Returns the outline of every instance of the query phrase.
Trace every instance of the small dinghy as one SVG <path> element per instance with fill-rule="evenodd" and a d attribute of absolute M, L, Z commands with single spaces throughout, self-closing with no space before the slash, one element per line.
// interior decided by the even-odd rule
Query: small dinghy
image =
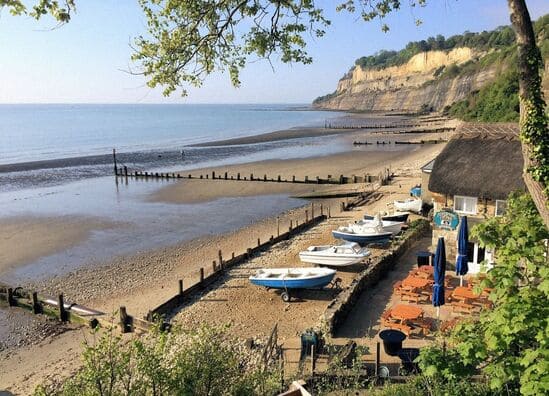
<path fill-rule="evenodd" d="M 390 221 L 401 222 L 406 223 L 409 216 L 409 212 L 402 212 L 396 211 L 392 213 L 382 212 L 381 213 L 381 219 L 385 221 Z M 364 220 L 373 220 L 374 216 L 373 215 L 365 214 L 364 216 Z"/>
<path fill-rule="evenodd" d="M 310 268 L 271 268 L 258 270 L 255 275 L 248 277 L 251 283 L 262 287 L 277 289 L 285 289 L 281 296 L 285 302 L 289 302 L 291 298 L 289 289 L 320 289 L 331 283 L 336 273 L 336 270 L 325 268 L 314 267 Z"/>
<path fill-rule="evenodd" d="M 410 199 L 402 200 L 395 200 L 393 204 L 396 211 L 411 211 L 416 213 L 420 213 L 422 209 L 423 203 L 421 198 L 408 198 Z"/>
<path fill-rule="evenodd" d="M 373 227 L 363 227 L 355 224 L 351 224 L 347 227 L 340 227 L 336 230 L 332 231 L 333 236 L 338 239 L 342 239 L 349 242 L 355 242 L 362 246 L 375 243 L 383 244 L 388 242 L 391 238 L 393 234 L 389 231 L 384 231 L 381 226 L 378 225 Z"/>
<path fill-rule="evenodd" d="M 348 244 L 338 245 L 311 246 L 305 251 L 299 252 L 300 261 L 329 266 L 349 266 L 361 262 L 362 260 L 370 255 L 370 251 L 356 243 L 346 243 Z"/>
<path fill-rule="evenodd" d="M 364 228 L 372 228 L 376 229 L 380 225 L 383 232 L 390 232 L 394 235 L 397 235 L 401 230 L 404 224 L 403 222 L 392 221 L 388 221 L 379 219 L 374 219 L 370 220 L 361 220 L 350 226 L 350 228 L 354 229 L 360 233 Z"/>

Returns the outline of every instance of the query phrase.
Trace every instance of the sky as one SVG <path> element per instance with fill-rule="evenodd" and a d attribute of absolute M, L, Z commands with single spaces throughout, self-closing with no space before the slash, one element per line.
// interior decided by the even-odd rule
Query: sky
<path fill-rule="evenodd" d="M 324 38 L 309 39 L 308 50 L 314 61 L 311 65 L 284 64 L 275 57 L 271 62 L 256 61 L 248 65 L 241 75 L 241 88 L 233 88 L 226 73 L 217 73 L 210 76 L 201 88 L 189 88 L 187 98 L 176 92 L 166 99 L 160 89 L 149 89 L 143 77 L 128 74 L 131 52 L 130 44 L 137 35 L 146 33 L 146 21 L 136 0 L 76 0 L 77 10 L 68 24 L 52 30 L 56 23 L 47 18 L 38 22 L 28 17 L 13 17 L 5 9 L 0 12 L 0 103 L 304 103 L 309 103 L 316 97 L 334 91 L 338 81 L 359 57 L 372 54 L 382 49 L 400 50 L 407 42 L 419 40 L 439 34 L 448 36 L 466 31 L 476 32 L 510 24 L 506 0 L 430 0 L 427 7 L 412 10 L 407 8 L 393 14 L 385 21 L 392 29 L 387 33 L 381 32 L 379 20 L 366 23 L 348 14 L 335 12 L 335 6 L 343 0 L 317 0 L 332 22 Z M 533 20 L 549 11 L 549 2 L 545 0 L 526 0 Z M 414 22 L 417 17 L 424 22 L 417 27 Z"/>

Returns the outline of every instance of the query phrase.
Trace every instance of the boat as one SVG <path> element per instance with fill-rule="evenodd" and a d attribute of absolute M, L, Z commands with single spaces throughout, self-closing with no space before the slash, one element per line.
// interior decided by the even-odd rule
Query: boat
<path fill-rule="evenodd" d="M 359 220 L 354 224 L 349 227 L 355 229 L 360 232 L 362 228 L 373 228 L 381 226 L 382 231 L 386 232 L 390 232 L 394 235 L 397 235 L 401 230 L 405 223 L 401 222 L 393 221 L 381 220 L 381 218 L 376 219 L 368 220 Z"/>
<path fill-rule="evenodd" d="M 355 242 L 362 246 L 375 243 L 382 244 L 389 242 L 392 236 L 392 232 L 386 232 L 378 228 L 339 227 L 338 229 L 332 231 L 333 238 L 342 239 L 349 242 Z"/>
<path fill-rule="evenodd" d="M 393 221 L 406 223 L 409 215 L 411 213 L 407 212 L 402 212 L 396 211 L 392 213 L 385 212 L 381 212 L 381 219 L 387 221 Z M 373 220 L 374 216 L 373 215 L 365 214 L 364 216 L 364 220 Z"/>
<path fill-rule="evenodd" d="M 330 266 L 347 266 L 357 264 L 370 255 L 370 251 L 356 243 L 347 243 L 342 245 L 333 245 L 311 246 L 306 250 L 299 253 L 300 261 L 305 262 Z"/>
<path fill-rule="evenodd" d="M 402 211 L 410 211 L 418 213 L 420 213 L 422 209 L 423 203 L 421 198 L 408 198 L 410 199 L 402 200 L 395 200 L 394 202 L 394 206 L 395 210 Z"/>
<path fill-rule="evenodd" d="M 285 302 L 290 302 L 291 296 L 289 290 L 304 289 L 320 289 L 331 283 L 336 273 L 336 270 L 327 268 L 317 267 L 310 268 L 275 268 L 259 269 L 256 274 L 249 277 L 249 281 L 253 284 L 267 288 L 280 289 L 285 291 L 280 295 Z"/>

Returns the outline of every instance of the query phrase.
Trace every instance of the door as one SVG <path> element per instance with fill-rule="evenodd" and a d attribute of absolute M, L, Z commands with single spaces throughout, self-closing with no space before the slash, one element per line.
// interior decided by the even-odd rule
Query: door
<path fill-rule="evenodd" d="M 469 269 L 469 273 L 474 273 L 485 272 L 493 267 L 493 255 L 491 251 L 482 247 L 477 244 L 479 243 L 468 242 L 468 251 L 467 253 Z"/>

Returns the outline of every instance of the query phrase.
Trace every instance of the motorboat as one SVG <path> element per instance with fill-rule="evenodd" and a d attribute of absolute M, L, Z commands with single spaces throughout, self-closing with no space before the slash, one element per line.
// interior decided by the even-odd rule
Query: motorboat
<path fill-rule="evenodd" d="M 400 200 L 395 200 L 393 204 L 396 211 L 411 211 L 416 213 L 420 213 L 422 209 L 423 203 L 421 198 L 408 198 L 410 199 Z"/>
<path fill-rule="evenodd" d="M 306 268 L 269 268 L 259 269 L 256 274 L 249 277 L 251 283 L 262 287 L 277 289 L 282 289 L 285 291 L 280 295 L 284 301 L 289 302 L 291 298 L 289 290 L 302 289 L 319 289 L 323 288 L 331 283 L 336 273 L 336 270 L 322 267 L 310 267 Z"/>
<path fill-rule="evenodd" d="M 389 231 L 383 231 L 382 227 L 369 228 L 349 225 L 351 227 L 340 227 L 336 230 L 332 231 L 334 238 L 341 239 L 350 242 L 355 242 L 362 246 L 370 244 L 384 244 L 390 241 L 393 234 Z"/>
<path fill-rule="evenodd" d="M 401 230 L 404 225 L 404 222 L 390 221 L 378 219 L 373 219 L 371 220 L 360 220 L 350 226 L 350 228 L 356 229 L 360 232 L 362 228 L 374 228 L 380 225 L 382 230 L 386 232 L 391 232 L 393 235 L 397 235 Z"/>
<path fill-rule="evenodd" d="M 386 221 L 390 221 L 401 222 L 406 223 L 410 213 L 406 211 L 407 212 L 405 212 L 396 211 L 392 213 L 384 212 L 380 212 L 381 218 L 382 220 Z M 364 220 L 373 220 L 375 216 L 367 214 L 364 214 Z"/>
<path fill-rule="evenodd" d="M 357 264 L 370 255 L 370 250 L 363 248 L 357 243 L 347 243 L 342 245 L 333 245 L 311 246 L 306 250 L 299 253 L 300 261 L 305 262 L 330 266 L 347 266 Z"/>

